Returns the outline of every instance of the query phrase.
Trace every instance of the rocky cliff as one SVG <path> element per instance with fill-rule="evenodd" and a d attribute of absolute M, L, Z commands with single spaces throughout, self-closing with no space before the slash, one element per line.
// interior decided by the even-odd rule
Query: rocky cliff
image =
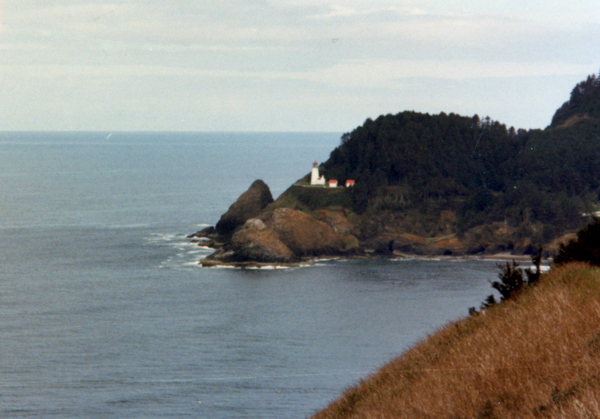
<path fill-rule="evenodd" d="M 348 193 L 345 189 L 311 188 L 297 183 L 282 194 L 276 201 L 272 201 L 271 192 L 264 182 L 256 181 L 244 192 L 221 218 L 216 228 L 210 227 L 191 236 L 203 239 L 202 245 L 216 248 L 215 252 L 200 262 L 204 266 L 226 265 L 247 266 L 266 264 L 294 264 L 325 256 L 386 257 L 409 255 L 434 256 L 450 256 L 496 254 L 515 255 L 530 254 L 538 248 L 527 235 L 513 242 L 514 228 L 499 222 L 475 228 L 459 236 L 448 229 L 447 224 L 454 220 L 454 214 L 447 211 L 440 215 L 438 235 L 431 237 L 420 227 L 421 219 L 408 213 L 398 215 L 388 211 L 370 212 L 358 215 L 350 207 L 338 205 L 348 201 Z M 571 236 L 566 235 L 544 245 L 546 256 L 557 250 L 559 244 Z"/>
<path fill-rule="evenodd" d="M 252 184 L 230 207 L 226 213 L 222 215 L 215 227 L 216 232 L 222 236 L 228 236 L 232 234 L 234 230 L 242 225 L 249 219 L 259 216 L 268 205 L 274 201 L 269 187 L 261 180 L 255 180 Z"/>
<path fill-rule="evenodd" d="M 201 261 L 202 266 L 210 266 L 226 264 L 244 266 L 255 264 L 284 264 L 297 263 L 313 258 L 324 256 L 350 255 L 357 251 L 358 240 L 348 232 L 348 228 L 341 228 L 340 216 L 331 215 L 325 210 L 320 210 L 319 215 L 325 219 L 333 221 L 333 226 L 303 211 L 290 208 L 274 208 L 268 206 L 271 194 L 268 186 L 261 181 L 255 181 L 248 191 L 244 192 L 221 218 L 215 229 L 207 229 L 192 236 L 209 238 L 216 252 Z"/>

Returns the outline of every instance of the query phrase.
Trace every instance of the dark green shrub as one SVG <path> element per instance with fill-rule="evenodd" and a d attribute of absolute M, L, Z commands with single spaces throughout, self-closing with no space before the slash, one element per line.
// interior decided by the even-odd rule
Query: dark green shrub
<path fill-rule="evenodd" d="M 591 263 L 589 264 L 600 266 L 600 218 L 595 218 L 593 222 L 580 230 L 577 234 L 577 238 L 570 241 L 567 245 L 561 244 L 558 255 L 554 258 L 554 263 L 558 264 L 562 264 L 574 261 L 581 261 Z"/>
<path fill-rule="evenodd" d="M 523 288 L 525 284 L 522 271 L 517 263 L 513 259 L 512 266 L 507 261 L 505 266 L 499 265 L 500 270 L 499 277 L 500 281 L 496 281 L 492 282 L 492 287 L 496 289 L 501 295 L 501 301 L 511 298 Z"/>
<path fill-rule="evenodd" d="M 532 257 L 532 261 L 535 267 L 535 271 L 529 268 L 524 270 L 527 276 L 527 285 L 532 285 L 538 282 L 541 274 L 540 265 L 541 267 L 541 262 L 543 255 L 543 249 L 540 245 L 537 250 Z"/>
<path fill-rule="evenodd" d="M 518 293 L 526 286 L 534 285 L 538 282 L 541 275 L 540 267 L 543 254 L 543 249 L 540 245 L 532 256 L 532 261 L 535 267 L 535 271 L 529 268 L 524 270 L 520 269 L 518 264 L 513 260 L 512 265 L 508 262 L 504 265 L 498 265 L 500 272 L 498 275 L 500 281 L 495 281 L 491 283 L 493 288 L 497 290 L 501 296 L 501 302 L 514 297 Z M 498 303 L 493 295 L 489 295 L 481 305 L 482 311 Z M 470 315 L 478 314 L 476 309 L 472 307 L 468 309 Z M 527 280 L 524 279 L 523 272 L 526 274 Z"/>

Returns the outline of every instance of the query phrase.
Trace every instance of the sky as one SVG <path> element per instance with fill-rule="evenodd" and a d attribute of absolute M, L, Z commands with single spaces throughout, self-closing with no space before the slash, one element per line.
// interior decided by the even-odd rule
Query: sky
<path fill-rule="evenodd" d="M 486 116 L 516 128 L 545 128 L 557 108 L 567 100 L 575 84 L 600 70 L 600 0 L 339 0 L 123 0 L 0 0 L 0 119 L 0 130 L 200 131 L 318 131 L 349 132 L 369 118 L 406 111 Z"/>

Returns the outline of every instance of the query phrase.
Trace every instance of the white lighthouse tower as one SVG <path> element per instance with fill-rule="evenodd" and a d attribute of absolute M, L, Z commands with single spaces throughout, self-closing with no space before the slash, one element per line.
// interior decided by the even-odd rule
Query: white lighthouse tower
<path fill-rule="evenodd" d="M 314 161 L 312 170 L 311 175 L 311 179 L 310 184 L 313 185 L 325 185 L 326 180 L 324 176 L 320 176 L 319 173 L 318 162 Z"/>

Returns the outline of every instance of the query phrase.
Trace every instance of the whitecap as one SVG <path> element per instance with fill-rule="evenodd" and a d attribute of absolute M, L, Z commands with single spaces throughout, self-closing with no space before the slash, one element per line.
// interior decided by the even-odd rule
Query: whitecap
<path fill-rule="evenodd" d="M 182 237 L 177 234 L 171 233 L 151 233 L 150 236 L 145 239 L 149 242 L 171 242 L 179 238 L 179 239 Z"/>
<path fill-rule="evenodd" d="M 215 266 L 210 266 L 205 268 L 212 269 L 243 269 L 240 267 L 228 265 L 213 265 Z M 201 264 L 200 266 L 202 266 Z"/>
<path fill-rule="evenodd" d="M 337 258 L 322 258 L 316 259 L 313 261 L 317 263 L 322 262 L 327 262 L 336 261 L 340 259 L 340 258 L 335 257 Z"/>
<path fill-rule="evenodd" d="M 200 246 L 195 246 L 199 249 L 197 250 L 191 250 L 187 251 L 187 254 L 205 254 L 214 249 L 212 249 L 208 247 Z"/>
<path fill-rule="evenodd" d="M 183 263 L 183 266 L 200 267 L 201 266 L 198 261 L 193 261 L 191 262 L 187 262 Z"/>
<path fill-rule="evenodd" d="M 277 265 L 267 265 L 263 266 L 258 266 L 246 267 L 242 269 L 255 270 L 278 270 L 289 269 L 293 268 L 291 266 Z"/>

